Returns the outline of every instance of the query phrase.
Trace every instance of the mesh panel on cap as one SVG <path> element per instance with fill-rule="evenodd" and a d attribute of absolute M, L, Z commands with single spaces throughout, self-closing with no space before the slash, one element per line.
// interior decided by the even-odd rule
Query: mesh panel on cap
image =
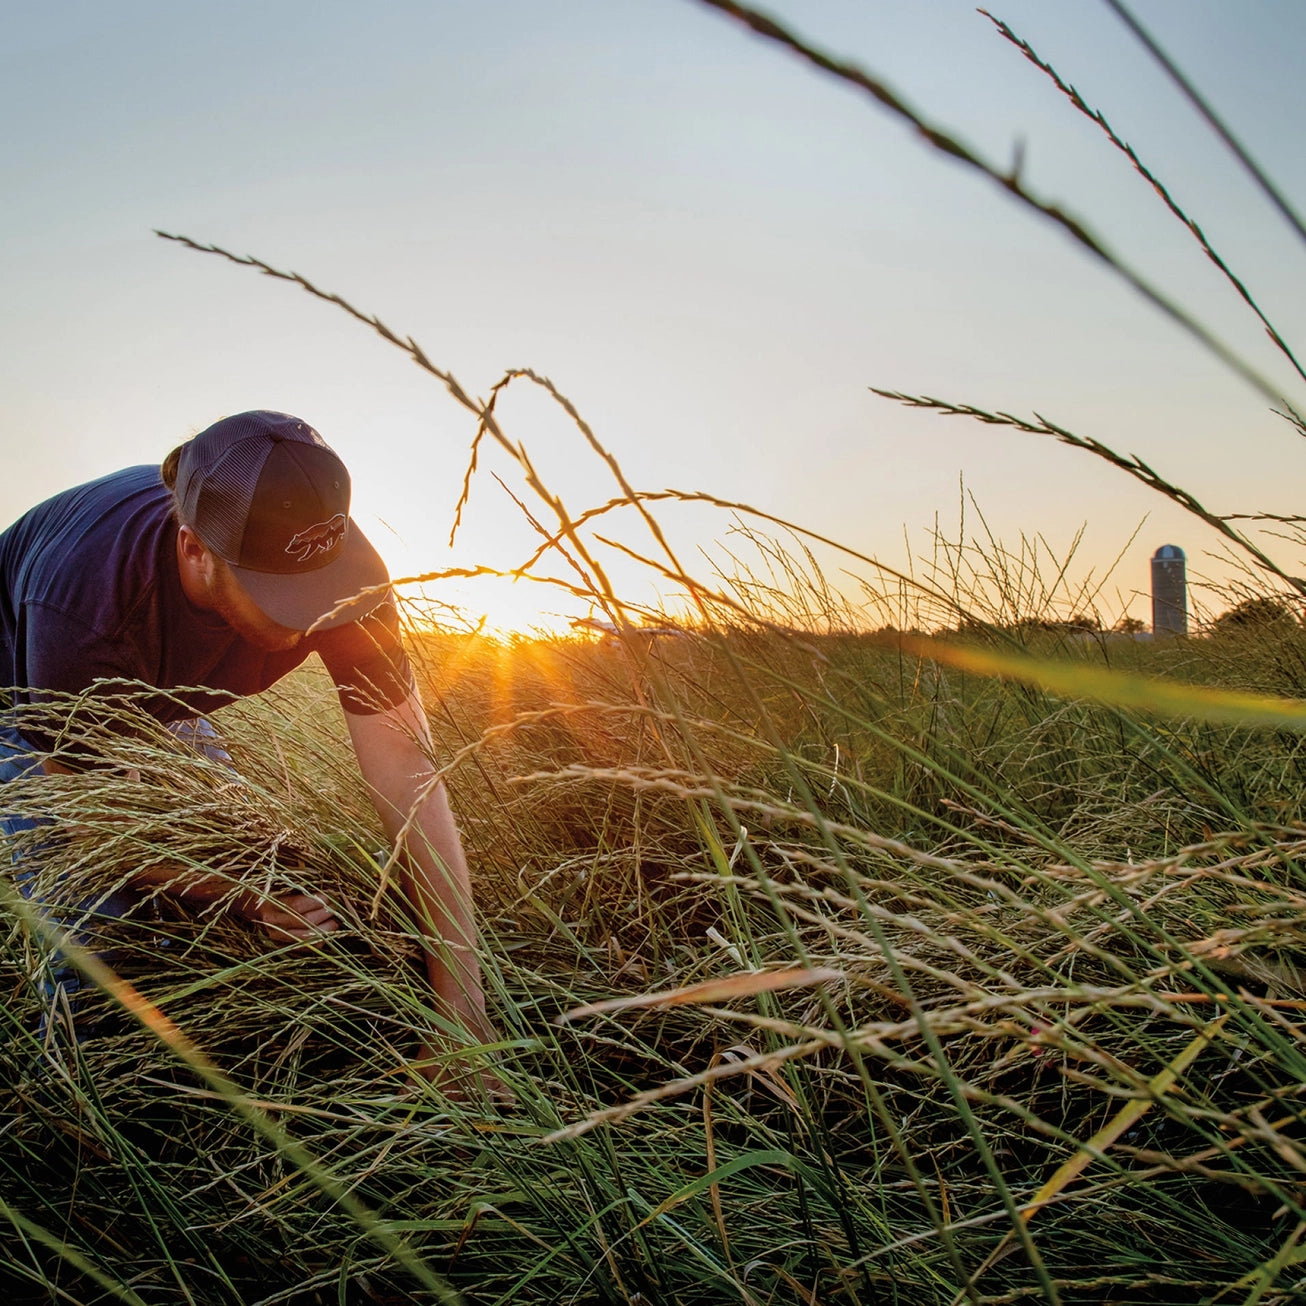
<path fill-rule="evenodd" d="M 203 542 L 227 562 L 238 563 L 253 491 L 271 446 L 267 439 L 244 439 L 231 446 L 203 476 L 194 507 L 192 525 Z"/>

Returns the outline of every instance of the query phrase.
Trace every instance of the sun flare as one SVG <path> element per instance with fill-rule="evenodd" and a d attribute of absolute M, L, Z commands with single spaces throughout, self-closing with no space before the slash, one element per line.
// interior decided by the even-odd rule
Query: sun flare
<path fill-rule="evenodd" d="M 572 622 L 584 614 L 585 606 L 572 599 L 555 589 L 526 579 L 514 580 L 493 575 L 399 587 L 400 596 L 411 619 L 455 630 L 476 631 L 499 639 L 526 636 L 554 636 L 572 633 Z"/>

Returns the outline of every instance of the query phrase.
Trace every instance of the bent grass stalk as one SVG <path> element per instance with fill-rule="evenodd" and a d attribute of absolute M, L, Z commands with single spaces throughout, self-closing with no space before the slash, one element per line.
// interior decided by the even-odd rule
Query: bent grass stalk
<path fill-rule="evenodd" d="M 911 125 L 919 138 L 929 147 L 972 168 L 1014 197 L 1018 202 L 1061 229 L 1168 318 L 1175 322 L 1225 365 L 1274 404 L 1286 407 L 1300 426 L 1302 420 L 1275 385 L 1221 341 L 1211 330 L 1112 251 L 1082 220 L 1032 192 L 1021 178 L 1019 153 L 1008 170 L 987 160 L 955 135 L 928 120 L 905 102 L 886 82 L 848 61 L 824 52 L 760 10 L 733 0 L 695 0 L 697 4 L 723 12 L 763 38 L 783 47 L 826 74 L 861 89 L 882 106 Z"/>
<path fill-rule="evenodd" d="M 1201 227 L 1179 206 L 1163 183 L 1140 159 L 1134 149 L 1117 134 L 1103 114 L 1089 105 L 1075 87 L 1066 82 L 1051 64 L 1042 59 L 1030 44 L 1018 35 L 1009 25 L 982 8 L 981 13 L 990 20 L 1001 35 L 1019 50 L 1028 61 L 1046 75 L 1077 110 L 1096 124 L 1114 147 L 1123 153 L 1138 174 L 1145 179 L 1169 211 L 1189 232 L 1212 264 L 1217 268 L 1264 327 L 1268 336 L 1302 379 L 1306 381 L 1306 373 L 1289 346 L 1264 313 L 1241 279 L 1231 269 L 1210 243 Z"/>

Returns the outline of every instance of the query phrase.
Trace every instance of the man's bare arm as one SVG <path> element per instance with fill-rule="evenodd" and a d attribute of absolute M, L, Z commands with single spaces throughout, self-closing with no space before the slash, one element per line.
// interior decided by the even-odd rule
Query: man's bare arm
<path fill-rule="evenodd" d="M 467 863 L 443 784 L 427 791 L 433 774 L 429 726 L 415 691 L 399 706 L 375 715 L 345 714 L 360 770 L 390 840 L 396 840 L 406 828 L 399 859 L 400 885 L 424 937 L 426 973 L 440 1005 L 475 1039 L 486 1043 L 496 1038 L 486 1016 Z"/>

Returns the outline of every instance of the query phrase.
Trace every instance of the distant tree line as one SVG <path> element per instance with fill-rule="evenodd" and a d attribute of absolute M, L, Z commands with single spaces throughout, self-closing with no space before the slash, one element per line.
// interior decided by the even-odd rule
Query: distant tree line
<path fill-rule="evenodd" d="M 1136 636 L 1148 633 L 1150 628 L 1146 622 L 1133 616 L 1123 616 L 1108 628 L 1096 612 L 1081 612 L 1068 618 L 1028 617 L 1011 622 L 996 622 L 979 619 L 965 620 L 956 627 L 934 632 L 940 635 L 979 635 L 987 631 L 1001 630 L 1013 634 L 1044 634 L 1083 637 Z M 1289 601 L 1267 596 L 1244 599 L 1205 624 L 1198 635 L 1222 637 L 1260 633 L 1266 634 L 1300 632 L 1306 624 L 1303 614 Z M 881 635 L 900 633 L 896 627 L 887 625 L 874 632 Z M 926 633 L 913 626 L 906 634 Z"/>
<path fill-rule="evenodd" d="M 1209 633 L 1215 635 L 1226 635 L 1262 632 L 1299 630 L 1302 624 L 1300 614 L 1286 601 L 1272 597 L 1265 596 L 1245 599 L 1210 622 Z"/>

